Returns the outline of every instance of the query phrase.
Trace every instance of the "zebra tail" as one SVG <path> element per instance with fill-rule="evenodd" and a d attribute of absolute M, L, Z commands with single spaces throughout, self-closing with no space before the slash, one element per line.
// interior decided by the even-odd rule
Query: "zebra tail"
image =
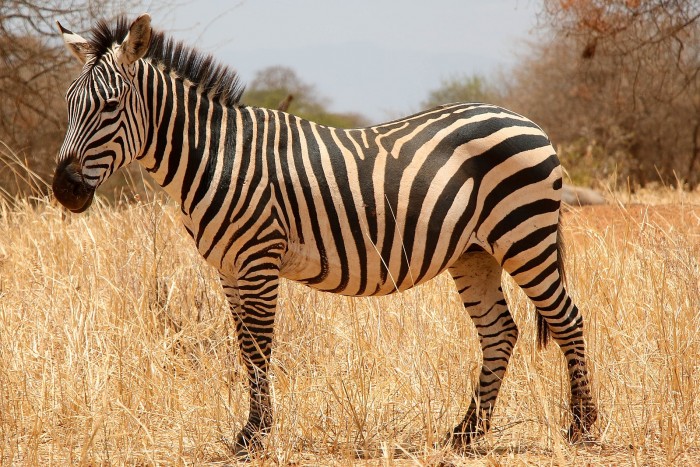
<path fill-rule="evenodd" d="M 566 286 L 567 282 L 564 265 L 565 261 L 565 249 L 563 240 L 562 229 L 561 212 L 560 210 L 558 223 L 556 240 L 557 258 L 557 269 L 564 286 Z M 546 347 L 550 339 L 550 330 L 542 314 L 538 312 L 537 315 L 537 340 L 538 348 L 542 349 Z"/>
<path fill-rule="evenodd" d="M 539 349 L 546 348 L 550 338 L 549 328 L 548 327 L 545 320 L 542 315 L 538 313 L 537 316 L 537 345 Z"/>

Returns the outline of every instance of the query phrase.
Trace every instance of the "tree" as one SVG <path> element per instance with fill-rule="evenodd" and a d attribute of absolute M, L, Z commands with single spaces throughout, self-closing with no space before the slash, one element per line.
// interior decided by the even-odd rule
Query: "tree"
<path fill-rule="evenodd" d="M 695 25 L 700 17 L 700 4 L 695 0 L 545 0 L 543 12 L 545 21 L 557 31 L 583 39 L 581 52 L 582 58 L 590 59 L 595 56 L 599 42 L 606 45 L 606 54 L 625 55 L 641 49 L 652 50 L 671 47 L 677 50 L 692 45 Z M 684 61 L 683 54 L 679 54 L 676 58 L 677 65 L 682 66 Z"/>
<path fill-rule="evenodd" d="M 502 99 L 497 88 L 481 75 L 476 74 L 474 75 L 459 75 L 444 79 L 438 88 L 430 91 L 427 99 L 421 103 L 423 107 L 428 108 L 455 102 L 473 102 L 496 103 Z"/>
<path fill-rule="evenodd" d="M 280 66 L 272 66 L 259 71 L 245 93 L 242 100 L 246 104 L 260 107 L 276 109 L 286 100 L 288 96 L 293 96 L 292 113 L 306 119 L 325 125 L 343 128 L 350 128 L 363 126 L 367 124 L 365 118 L 359 114 L 330 112 L 327 108 L 329 104 L 328 99 L 320 97 L 315 87 L 303 81 L 292 68 Z"/>
<path fill-rule="evenodd" d="M 664 183 L 673 183 L 678 177 L 692 188 L 700 182 L 698 163 L 700 152 L 700 4 L 695 0 L 545 0 L 542 20 L 553 32 L 531 59 L 526 59 L 519 69 L 518 101 L 529 111 L 543 115 L 543 123 L 551 133 L 570 146 L 578 140 L 580 153 L 584 144 L 588 152 L 608 159 L 619 169 L 619 174 L 636 184 L 643 185 L 660 177 Z M 552 96 L 559 96 L 560 102 L 552 102 Z"/>

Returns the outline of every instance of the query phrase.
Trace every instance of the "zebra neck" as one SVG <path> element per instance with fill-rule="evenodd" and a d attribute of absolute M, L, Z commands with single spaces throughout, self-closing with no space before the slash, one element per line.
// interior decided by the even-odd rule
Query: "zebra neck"
<path fill-rule="evenodd" d="M 223 106 L 218 102 L 211 100 L 203 91 L 180 79 L 164 73 L 156 69 L 153 77 L 148 83 L 144 101 L 148 103 L 150 127 L 147 136 L 148 141 L 142 157 L 138 160 L 160 186 L 180 204 L 183 212 L 189 214 L 192 206 L 206 194 L 206 189 L 196 182 L 204 175 L 210 177 L 225 158 L 232 158 L 235 145 L 234 131 L 237 111 Z"/>

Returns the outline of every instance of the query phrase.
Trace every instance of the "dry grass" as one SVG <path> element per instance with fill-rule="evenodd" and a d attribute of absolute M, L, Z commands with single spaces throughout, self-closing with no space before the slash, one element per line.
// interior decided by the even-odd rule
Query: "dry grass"
<path fill-rule="evenodd" d="M 464 415 L 481 357 L 475 331 L 446 275 L 407 293 L 381 299 L 350 299 L 317 292 L 283 281 L 273 371 L 276 423 L 264 454 L 252 463 L 311 465 L 403 465 L 444 463 L 489 465 L 594 464 L 699 464 L 700 458 L 700 200 L 698 195 L 661 192 L 646 194 L 645 202 L 674 204 L 665 208 L 588 208 L 566 214 L 570 287 L 585 317 L 596 397 L 601 407 L 595 442 L 571 447 L 561 433 L 567 425 L 567 386 L 563 359 L 555 344 L 543 352 L 535 352 L 534 311 L 521 292 L 509 284 L 506 292 L 521 333 L 495 414 L 494 430 L 466 457 L 433 446 Z M 111 208 L 97 204 L 85 215 L 68 215 L 47 203 L 0 203 L 0 453 L 2 465 L 130 464 L 151 465 L 233 463 L 220 437 L 231 437 L 246 419 L 247 397 L 228 312 L 214 272 L 204 265 L 178 222 L 176 208 L 155 202 Z"/>

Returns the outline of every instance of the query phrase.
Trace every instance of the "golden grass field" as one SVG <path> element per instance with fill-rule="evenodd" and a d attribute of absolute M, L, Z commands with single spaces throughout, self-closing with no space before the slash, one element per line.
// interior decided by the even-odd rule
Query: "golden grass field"
<path fill-rule="evenodd" d="M 611 205 L 570 210 L 564 215 L 570 289 L 584 315 L 595 397 L 601 410 L 592 441 L 572 446 L 562 437 L 568 422 L 568 388 L 562 354 L 553 342 L 544 352 L 535 350 L 535 311 L 522 293 L 506 280 L 506 295 L 521 332 L 494 416 L 493 430 L 466 455 L 435 446 L 464 414 L 480 363 L 480 352 L 475 331 L 447 275 L 404 294 L 378 299 L 352 299 L 316 292 L 294 283 L 282 282 L 272 374 L 276 422 L 264 453 L 250 462 L 254 465 L 587 465 L 700 465 L 700 195 L 667 190 L 620 197 Z M 109 207 L 99 202 L 83 215 L 71 215 L 45 201 L 0 202 L 0 456 L 3 465 L 225 465 L 235 463 L 221 438 L 231 438 L 246 420 L 247 396 L 230 317 L 216 275 L 201 259 L 178 221 L 178 208 L 155 200 Z"/>

